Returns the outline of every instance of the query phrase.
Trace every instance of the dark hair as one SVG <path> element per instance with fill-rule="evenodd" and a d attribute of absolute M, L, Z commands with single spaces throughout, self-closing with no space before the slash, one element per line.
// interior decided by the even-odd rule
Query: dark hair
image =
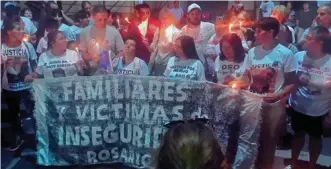
<path fill-rule="evenodd" d="M 56 10 L 52 10 L 51 15 L 52 18 L 57 17 L 55 16 L 63 17 L 62 14 L 61 10 L 59 9 L 54 9 Z"/>
<path fill-rule="evenodd" d="M 315 26 L 317 27 L 310 28 L 309 32 L 314 32 L 312 33 L 316 34 L 316 39 L 323 42 L 322 47 L 322 51 L 326 53 L 331 54 L 331 34 L 328 30 L 328 29 L 322 26 Z"/>
<path fill-rule="evenodd" d="M 245 51 L 242 45 L 242 42 L 240 38 L 237 34 L 233 33 L 226 33 L 222 38 L 219 44 L 220 49 L 221 51 L 219 59 L 222 61 L 227 59 L 222 50 L 222 46 L 224 42 L 228 42 L 231 46 L 234 52 L 235 57 L 235 61 L 236 63 L 240 63 L 244 61 L 245 57 Z"/>
<path fill-rule="evenodd" d="M 92 11 L 92 15 L 95 15 L 97 13 L 107 13 L 108 15 L 108 12 L 106 8 L 104 7 L 106 6 L 101 5 L 97 5 L 95 6 L 94 6 Z"/>
<path fill-rule="evenodd" d="M 257 27 L 255 28 L 259 28 L 265 31 L 268 31 L 273 30 L 273 36 L 274 38 L 278 35 L 280 27 L 280 24 L 277 19 L 270 17 L 267 17 L 259 19 L 255 26 Z"/>
<path fill-rule="evenodd" d="M 81 6 L 82 9 L 84 10 L 85 5 L 88 4 L 92 6 L 92 4 L 88 1 L 82 1 Z"/>
<path fill-rule="evenodd" d="M 50 18 L 46 20 L 45 23 L 45 29 L 52 28 L 57 30 L 58 29 L 60 25 L 59 24 L 55 19 Z"/>
<path fill-rule="evenodd" d="M 75 16 L 75 20 L 79 22 L 81 20 L 86 19 L 84 18 L 89 18 L 90 16 L 91 15 L 87 12 L 83 10 L 81 10 L 77 12 Z"/>
<path fill-rule="evenodd" d="M 135 6 L 135 10 L 141 11 L 140 10 L 140 9 L 145 8 L 151 9 L 149 8 L 151 7 L 147 4 L 145 3 L 141 3 L 143 4 L 139 4 Z"/>
<path fill-rule="evenodd" d="M 21 20 L 19 16 L 15 16 L 17 17 L 9 18 L 5 18 L 3 21 L 3 23 L 1 29 L 1 42 L 4 42 L 8 36 L 7 31 L 10 31 L 14 29 L 16 25 L 20 25 L 21 24 Z"/>
<path fill-rule="evenodd" d="M 195 59 L 200 60 L 195 47 L 195 43 L 193 38 L 189 36 L 185 35 L 178 37 L 177 40 L 180 40 L 181 46 L 183 51 L 186 56 L 187 57 L 191 59 Z"/>
<path fill-rule="evenodd" d="M 19 16 L 20 12 L 20 7 L 18 6 L 13 5 L 9 5 L 5 7 L 6 17 L 11 18 L 16 17 L 14 16 Z"/>
<path fill-rule="evenodd" d="M 27 10 L 31 12 L 32 13 L 31 9 L 27 8 L 25 8 L 21 10 L 21 14 L 19 15 L 23 16 L 24 16 L 24 15 Z"/>
<path fill-rule="evenodd" d="M 192 122 L 190 123 L 179 124 L 170 127 L 163 137 L 158 153 L 155 157 L 155 163 L 157 169 L 221 169 L 221 165 L 224 159 L 223 153 L 213 130 L 205 124 L 201 122 Z"/>
<path fill-rule="evenodd" d="M 59 33 L 64 33 L 58 30 L 56 30 L 47 34 L 48 41 L 47 42 L 47 48 L 48 50 L 52 49 L 53 45 L 54 41 L 55 43 L 56 37 Z"/>

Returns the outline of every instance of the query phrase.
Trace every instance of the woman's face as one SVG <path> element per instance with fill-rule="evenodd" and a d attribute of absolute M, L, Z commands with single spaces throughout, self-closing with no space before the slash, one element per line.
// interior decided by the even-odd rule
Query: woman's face
<path fill-rule="evenodd" d="M 53 48 L 55 48 L 59 50 L 63 50 L 67 49 L 67 41 L 65 35 L 61 32 L 59 33 L 58 33 L 55 39 L 53 44 Z"/>
<path fill-rule="evenodd" d="M 230 60 L 231 61 L 235 59 L 233 47 L 227 42 L 225 40 L 222 44 L 222 51 L 227 60 Z"/>
<path fill-rule="evenodd" d="M 10 38 L 12 40 L 22 41 L 24 38 L 24 24 L 21 20 L 20 24 L 15 24 L 14 29 L 9 31 L 8 32 L 9 37 L 7 38 Z"/>
<path fill-rule="evenodd" d="M 106 27 L 106 26 L 108 19 L 108 14 L 107 12 L 103 12 L 101 13 L 97 13 L 93 15 L 94 22 L 95 22 L 94 24 L 95 26 L 100 28 L 102 27 Z"/>
<path fill-rule="evenodd" d="M 90 13 L 91 15 L 92 10 L 92 6 L 88 3 L 86 3 L 84 7 L 84 11 Z"/>
<path fill-rule="evenodd" d="M 131 54 L 135 53 L 136 47 L 136 42 L 132 40 L 131 41 L 130 39 L 126 41 L 125 44 L 124 49 L 124 53 L 131 53 Z"/>
<path fill-rule="evenodd" d="M 186 57 L 184 53 L 181 45 L 181 41 L 179 39 L 175 41 L 174 50 L 175 48 L 176 56 L 178 56 L 180 58 Z"/>
<path fill-rule="evenodd" d="M 24 15 L 26 17 L 30 19 L 31 21 L 32 19 L 32 12 L 29 10 L 25 10 Z"/>
<path fill-rule="evenodd" d="M 305 40 L 303 45 L 303 49 L 307 50 L 308 51 L 313 51 L 317 49 L 320 49 L 322 45 L 322 42 L 316 39 L 316 35 L 312 32 L 310 32 L 306 35 Z"/>

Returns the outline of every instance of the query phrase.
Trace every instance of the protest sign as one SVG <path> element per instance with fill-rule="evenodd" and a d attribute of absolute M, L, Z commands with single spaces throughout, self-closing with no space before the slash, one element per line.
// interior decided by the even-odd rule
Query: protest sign
<path fill-rule="evenodd" d="M 103 75 L 105 76 L 82 77 L 70 77 L 50 79 L 38 79 L 33 84 L 33 90 L 36 103 L 35 112 L 38 144 L 37 163 L 41 165 L 54 165 L 58 166 L 100 164 L 107 163 L 122 163 L 128 166 L 139 168 L 148 168 L 151 158 L 150 152 L 154 149 L 158 148 L 163 135 L 167 130 L 163 125 L 170 121 L 195 118 L 209 118 L 214 125 L 215 132 L 225 153 L 230 157 L 236 158 L 235 165 L 241 168 L 242 163 L 252 162 L 256 156 L 257 152 L 256 141 L 258 137 L 261 99 L 257 96 L 248 92 L 234 89 L 211 83 L 169 79 L 160 77 L 122 76 L 114 75 Z"/>

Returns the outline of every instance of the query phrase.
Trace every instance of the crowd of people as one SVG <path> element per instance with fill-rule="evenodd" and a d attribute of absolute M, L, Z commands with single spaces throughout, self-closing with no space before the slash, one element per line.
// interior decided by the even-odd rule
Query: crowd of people
<path fill-rule="evenodd" d="M 305 135 L 309 135 L 310 168 L 314 169 L 322 147 L 321 138 L 327 136 L 325 130 L 331 123 L 331 4 L 322 4 L 314 14 L 309 8 L 309 4 L 305 2 L 298 16 L 291 8 L 291 3 L 276 6 L 270 1 L 262 1 L 260 8 L 261 17 L 256 22 L 240 3 L 222 16 L 217 16 L 214 23 L 201 21 L 202 8 L 194 3 L 188 6 L 186 13 L 179 7 L 178 1 L 172 2 L 171 8 L 166 7 L 160 11 L 158 20 L 151 18 L 151 7 L 146 3 L 135 5 L 133 17 L 129 19 L 112 12 L 101 5 L 92 6 L 91 2 L 83 1 L 81 10 L 76 13 L 74 19 L 69 17 L 53 2 L 47 2 L 39 22 L 33 22 L 31 9 L 21 9 L 17 4 L 9 2 L 4 5 L 5 16 L 1 23 L 1 71 L 2 93 L 9 110 L 13 134 L 9 151 L 16 151 L 23 142 L 23 131 L 20 120 L 20 104 L 22 100 L 28 112 L 32 111 L 33 103 L 30 90 L 33 80 L 39 78 L 47 79 L 72 76 L 91 76 L 107 74 L 149 76 L 163 76 L 168 78 L 201 81 L 208 81 L 238 88 L 260 94 L 265 102 L 262 107 L 266 110 L 262 115 L 262 127 L 259 153 L 257 159 L 258 168 L 268 169 L 272 167 L 276 146 L 286 126 L 286 114 L 290 114 L 294 133 L 292 151 L 292 168 L 298 169 L 297 160 L 305 141 Z M 170 125 L 163 139 L 157 159 L 157 168 L 206 168 L 215 169 L 231 165 L 224 157 L 211 128 L 207 124 L 200 121 L 183 122 Z M 177 25 L 186 17 L 186 23 L 182 28 Z"/>

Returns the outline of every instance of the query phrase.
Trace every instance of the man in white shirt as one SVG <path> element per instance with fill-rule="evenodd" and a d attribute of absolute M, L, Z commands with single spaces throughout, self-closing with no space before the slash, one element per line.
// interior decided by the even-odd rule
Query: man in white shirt
<path fill-rule="evenodd" d="M 262 95 L 264 102 L 262 106 L 262 119 L 260 140 L 261 151 L 259 151 L 257 159 L 257 168 L 267 169 L 272 168 L 276 145 L 279 139 L 282 127 L 284 127 L 285 121 L 285 105 L 283 101 L 286 100 L 290 92 L 294 89 L 295 69 L 292 65 L 295 64 L 295 60 L 291 51 L 286 47 L 278 43 L 278 42 L 275 38 L 279 32 L 280 24 L 275 18 L 268 17 L 260 19 L 257 23 L 255 34 L 256 39 L 262 44 L 249 50 L 248 55 L 245 59 L 243 66 L 245 71 L 243 81 L 251 92 L 254 92 Z"/>
<path fill-rule="evenodd" d="M 315 19 L 315 20 L 317 24 L 326 28 L 331 32 L 331 5 L 329 4 L 324 4 L 319 7 L 317 11 L 317 15 Z M 309 28 L 305 30 L 299 42 L 300 45 L 302 45 L 305 38 L 309 31 Z"/>
<path fill-rule="evenodd" d="M 260 6 L 260 10 L 262 14 L 263 17 L 269 17 L 271 14 L 273 7 L 274 9 L 274 4 L 273 2 L 269 0 L 270 1 L 265 1 L 261 2 Z"/>
<path fill-rule="evenodd" d="M 207 47 L 208 41 L 209 40 L 211 36 L 215 34 L 214 24 L 206 22 L 202 22 L 201 19 L 201 12 L 202 10 L 200 6 L 194 3 L 188 7 L 187 21 L 187 25 L 184 26 L 181 30 L 180 35 L 187 35 L 193 38 L 195 42 L 196 49 L 200 59 L 204 64 L 206 60 L 204 57 L 204 53 Z"/>

